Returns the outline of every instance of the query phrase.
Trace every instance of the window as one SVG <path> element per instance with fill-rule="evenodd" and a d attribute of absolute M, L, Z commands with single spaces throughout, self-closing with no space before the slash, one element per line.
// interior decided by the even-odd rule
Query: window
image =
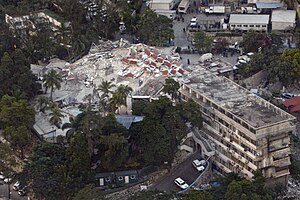
<path fill-rule="evenodd" d="M 260 25 L 256 25 L 256 27 L 260 27 Z"/>
<path fill-rule="evenodd" d="M 254 25 L 250 25 L 250 27 L 254 27 Z"/>
<path fill-rule="evenodd" d="M 132 175 L 131 174 L 130 179 L 136 179 L 136 175 Z"/>
<path fill-rule="evenodd" d="M 266 25 L 262 25 L 262 27 L 266 27 Z"/>
<path fill-rule="evenodd" d="M 243 25 L 243 27 L 248 27 L 248 25 Z"/>
<path fill-rule="evenodd" d="M 105 180 L 106 182 L 110 182 L 110 177 L 106 177 Z"/>
<path fill-rule="evenodd" d="M 119 176 L 118 179 L 120 181 L 124 180 L 123 179 L 123 176 Z"/>
<path fill-rule="evenodd" d="M 231 25 L 231 27 L 235 27 L 237 25 Z"/>
<path fill-rule="evenodd" d="M 237 25 L 237 27 L 241 27 L 243 25 Z"/>

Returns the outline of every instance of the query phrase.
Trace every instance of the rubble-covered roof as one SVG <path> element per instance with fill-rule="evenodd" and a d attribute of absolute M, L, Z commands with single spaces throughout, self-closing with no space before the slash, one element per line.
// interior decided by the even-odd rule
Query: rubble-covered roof
<path fill-rule="evenodd" d="M 219 106 L 245 121 L 253 127 L 258 128 L 269 125 L 275 123 L 287 120 L 292 120 L 295 118 L 293 116 L 270 103 L 263 99 L 253 94 L 249 91 L 230 80 L 222 76 L 217 76 L 212 73 L 206 69 L 198 66 L 191 75 L 184 79 L 178 79 L 183 83 L 194 90 L 198 92 L 202 95 L 216 103 Z"/>

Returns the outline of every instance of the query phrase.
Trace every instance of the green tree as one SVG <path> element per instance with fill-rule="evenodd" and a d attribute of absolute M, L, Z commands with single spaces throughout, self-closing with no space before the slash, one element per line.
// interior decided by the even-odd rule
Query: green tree
<path fill-rule="evenodd" d="M 68 196 L 67 191 L 65 185 L 64 175 L 66 172 L 66 170 L 61 170 L 65 168 L 64 164 L 65 162 L 65 151 L 63 146 L 55 144 L 47 143 L 40 143 L 33 148 L 33 151 L 28 163 L 26 164 L 22 173 L 19 177 L 23 177 L 20 180 L 22 184 L 28 185 L 30 189 L 34 194 L 34 196 L 38 199 L 52 200 L 59 199 L 64 199 Z"/>
<path fill-rule="evenodd" d="M 270 34 L 266 33 L 248 32 L 250 33 L 245 34 L 241 43 L 242 46 L 244 51 L 247 52 L 258 52 L 260 47 L 262 51 L 273 48 L 272 47 L 272 38 Z"/>
<path fill-rule="evenodd" d="M 100 136 L 100 143 L 103 148 L 103 151 L 102 149 L 103 154 L 101 158 L 101 163 L 103 168 L 109 170 L 114 170 L 118 169 L 124 165 L 128 155 L 128 143 L 126 139 L 118 134 L 112 133 L 114 134 L 112 134 L 108 136 Z"/>
<path fill-rule="evenodd" d="M 125 105 L 123 106 L 127 106 L 126 99 L 128 95 L 132 92 L 132 88 L 126 85 L 127 86 L 123 85 L 120 85 L 113 94 L 111 101 L 112 107 L 115 108 L 115 107 L 120 108 L 120 106 Z"/>
<path fill-rule="evenodd" d="M 198 52 L 202 54 L 205 53 L 211 52 L 212 47 L 212 43 L 213 41 L 211 37 L 207 35 L 206 34 L 204 31 L 202 31 L 195 33 L 193 36 L 193 42 L 195 47 L 197 48 Z"/>
<path fill-rule="evenodd" d="M 46 88 L 50 88 L 50 99 L 52 102 L 52 96 L 54 89 L 60 89 L 61 85 L 62 80 L 63 81 L 61 76 L 53 69 L 51 69 L 48 73 L 44 75 L 43 80 L 46 87 Z"/>
<path fill-rule="evenodd" d="M 137 27 L 138 34 L 142 39 L 145 43 L 152 45 L 158 46 L 162 46 L 171 39 L 175 38 L 174 37 L 174 32 L 171 28 L 170 25 L 172 21 L 168 18 L 166 16 L 158 15 L 153 11 L 149 9 L 143 13 L 143 14 L 138 22 Z"/>
<path fill-rule="evenodd" d="M 102 81 L 98 88 L 98 90 L 100 90 L 103 94 L 102 93 L 101 98 L 108 98 L 111 93 L 112 93 L 111 89 L 116 86 L 113 84 L 111 83 L 113 82 L 107 81 Z"/>
<path fill-rule="evenodd" d="M 60 109 L 56 106 L 51 109 L 51 113 L 49 114 L 50 118 L 49 120 L 51 124 L 55 125 L 58 129 L 59 128 L 61 127 L 62 119 L 60 119 L 64 116 L 63 115 L 60 110 Z"/>
<path fill-rule="evenodd" d="M 194 126 L 200 128 L 198 129 L 202 128 L 203 124 L 203 122 L 199 105 L 195 102 L 191 100 L 190 100 L 186 102 L 183 102 L 179 105 L 180 113 L 181 116 L 184 121 L 185 122 L 189 122 Z"/>
<path fill-rule="evenodd" d="M 78 114 L 74 119 L 74 117 L 70 117 L 69 120 L 71 122 L 65 123 L 61 126 L 62 130 L 69 129 L 66 133 L 66 138 L 68 142 L 70 142 L 72 137 L 74 136 L 76 131 L 81 130 L 82 130 L 82 122 L 84 115 L 84 113 L 82 113 Z"/>
<path fill-rule="evenodd" d="M 163 87 L 163 92 L 167 93 L 167 94 L 171 95 L 172 99 L 174 100 L 178 99 L 179 93 L 178 95 L 178 91 L 180 87 L 180 86 L 178 82 L 171 78 L 169 78 L 165 80 L 164 89 Z"/>
<path fill-rule="evenodd" d="M 216 44 L 215 42 L 213 46 L 213 51 L 216 53 L 221 54 L 227 47 L 228 49 L 229 41 L 225 38 L 217 38 L 216 40 Z"/>
<path fill-rule="evenodd" d="M 38 96 L 37 100 L 39 111 L 44 113 L 48 106 L 50 102 L 49 98 L 45 96 Z"/>
<path fill-rule="evenodd" d="M 87 184 L 93 181 L 93 174 L 91 173 L 90 162 L 91 162 L 90 157 L 86 156 L 89 154 L 88 149 L 88 144 L 84 134 L 80 133 L 77 133 L 72 139 L 69 146 L 66 150 L 66 159 L 65 163 L 67 170 L 67 175 L 68 177 L 66 182 L 67 188 L 69 191 L 69 193 L 73 194 L 81 189 Z"/>

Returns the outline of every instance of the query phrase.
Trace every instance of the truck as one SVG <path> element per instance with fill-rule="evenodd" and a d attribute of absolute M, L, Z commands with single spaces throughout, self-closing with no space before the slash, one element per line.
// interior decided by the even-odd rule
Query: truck
<path fill-rule="evenodd" d="M 205 14 L 224 14 L 225 12 L 225 6 L 211 6 L 208 8 L 204 10 Z"/>

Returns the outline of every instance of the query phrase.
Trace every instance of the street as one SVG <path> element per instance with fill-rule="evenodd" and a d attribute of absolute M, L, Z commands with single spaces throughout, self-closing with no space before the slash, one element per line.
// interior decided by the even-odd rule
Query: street
<path fill-rule="evenodd" d="M 8 199 L 8 188 L 7 184 L 6 184 L 2 181 L 0 181 L 0 199 Z M 11 188 L 11 200 L 25 200 L 26 198 L 26 196 L 24 197 L 19 196 L 16 190 L 15 192 L 12 188 L 12 187 L 14 183 L 14 180 L 10 186 Z"/>
<path fill-rule="evenodd" d="M 174 182 L 175 179 L 179 177 L 181 178 L 189 185 L 194 182 L 201 173 L 202 172 L 198 172 L 192 164 L 192 161 L 196 159 L 201 159 L 199 152 L 196 152 L 189 157 L 183 162 L 179 164 L 176 168 L 171 170 L 166 176 L 161 178 L 158 182 L 153 184 L 154 185 L 149 188 L 153 190 L 156 189 L 162 191 L 169 192 L 173 191 L 178 192 L 181 190 Z"/>

